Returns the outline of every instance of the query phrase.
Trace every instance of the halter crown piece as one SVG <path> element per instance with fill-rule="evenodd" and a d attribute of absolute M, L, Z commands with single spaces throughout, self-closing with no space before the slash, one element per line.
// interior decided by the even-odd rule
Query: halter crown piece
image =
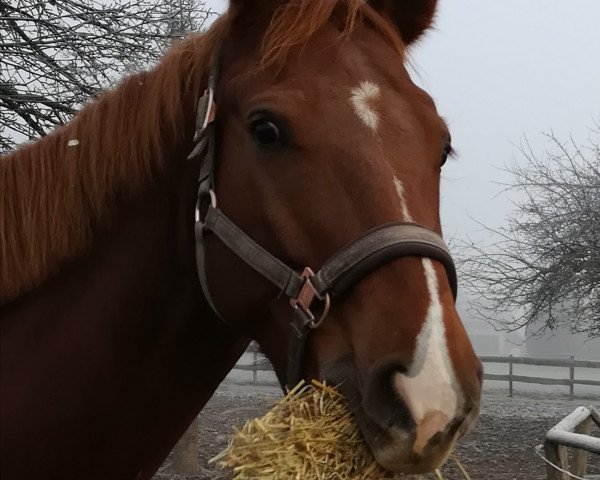
<path fill-rule="evenodd" d="M 197 271 L 204 294 L 213 311 L 221 318 L 210 293 L 206 269 L 206 237 L 213 234 L 242 260 L 278 288 L 281 295 L 288 296 L 293 313 L 289 332 L 287 377 L 286 384 L 290 389 L 302 379 L 302 366 L 307 340 L 311 331 L 319 327 L 326 317 L 333 299 L 350 290 L 353 285 L 377 268 L 399 257 L 414 256 L 426 257 L 439 261 L 444 265 L 453 295 L 456 300 L 457 287 L 456 270 L 450 253 L 442 238 L 434 232 L 418 224 L 397 222 L 383 224 L 368 231 L 330 257 L 316 273 L 308 266 L 300 274 L 282 262 L 259 245 L 230 220 L 217 206 L 217 197 L 214 190 L 214 169 L 216 158 L 215 120 L 216 112 L 215 95 L 220 67 L 220 48 L 212 58 L 207 89 L 198 104 L 194 148 L 188 158 L 192 160 L 200 158 L 200 167 L 195 224 Z M 315 301 L 322 303 L 321 313 L 317 316 L 312 311 Z"/>

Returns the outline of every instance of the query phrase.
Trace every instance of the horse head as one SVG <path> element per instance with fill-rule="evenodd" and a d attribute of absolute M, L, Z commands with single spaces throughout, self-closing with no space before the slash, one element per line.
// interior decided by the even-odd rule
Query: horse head
<path fill-rule="evenodd" d="M 436 1 L 344 1 L 336 2 L 235 0 L 228 14 L 229 26 L 220 46 L 217 75 L 213 75 L 216 104 L 211 136 L 215 163 L 209 199 L 240 232 L 204 235 L 202 269 L 207 293 L 222 319 L 240 333 L 256 340 L 272 363 L 282 384 L 290 383 L 291 344 L 287 343 L 291 312 L 284 285 L 277 289 L 260 274 L 263 252 L 231 246 L 246 236 L 295 272 L 310 272 L 303 277 L 309 284 L 312 275 L 336 253 L 380 225 L 415 224 L 441 237 L 439 185 L 441 169 L 451 150 L 449 129 L 438 113 L 431 97 L 411 80 L 406 68 L 406 52 L 430 26 L 435 12 Z M 430 471 L 443 463 L 457 439 L 472 425 L 478 414 L 482 371 L 454 305 L 452 278 L 440 257 L 416 250 L 380 262 L 332 299 L 317 288 L 311 295 L 328 302 L 310 313 L 312 321 L 326 313 L 326 318 L 307 336 L 299 377 L 320 378 L 339 385 L 349 400 L 362 431 L 380 464 L 393 471 L 410 473 Z"/>

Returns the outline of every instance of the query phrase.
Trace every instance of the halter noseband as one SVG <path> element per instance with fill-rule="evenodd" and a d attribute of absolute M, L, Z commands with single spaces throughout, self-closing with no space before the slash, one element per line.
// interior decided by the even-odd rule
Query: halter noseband
<path fill-rule="evenodd" d="M 310 331 L 319 327 L 327 314 L 331 299 L 349 290 L 352 286 L 374 270 L 396 258 L 408 256 L 419 256 L 438 260 L 444 265 L 454 298 L 457 292 L 457 283 L 455 267 L 449 251 L 442 238 L 434 232 L 418 224 L 397 222 L 383 224 L 369 231 L 337 252 L 315 273 L 308 266 L 301 274 L 282 262 L 259 245 L 230 220 L 217 206 L 217 199 L 214 189 L 214 173 L 216 145 L 214 120 L 216 108 L 214 99 L 220 64 L 220 54 L 216 54 L 212 61 L 207 90 L 199 100 L 193 149 L 188 159 L 200 159 L 200 168 L 195 230 L 197 268 L 200 281 L 205 297 L 216 314 L 220 316 L 209 291 L 206 273 L 206 237 L 211 234 L 215 235 L 242 260 L 278 288 L 281 294 L 289 298 L 293 313 L 289 334 L 288 363 L 286 384 L 291 388 L 302 379 L 302 365 L 306 343 Z M 323 303 L 322 313 L 317 317 L 311 309 L 316 300 Z"/>

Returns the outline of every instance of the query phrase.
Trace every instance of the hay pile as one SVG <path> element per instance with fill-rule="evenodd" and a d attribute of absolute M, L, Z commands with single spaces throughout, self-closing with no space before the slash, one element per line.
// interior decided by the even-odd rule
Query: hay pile
<path fill-rule="evenodd" d="M 300 384 L 292 390 L 263 417 L 247 422 L 242 429 L 236 432 L 228 448 L 209 462 L 224 468 L 233 468 L 234 480 L 268 480 L 333 479 L 364 480 L 394 478 L 393 474 L 382 469 L 377 463 L 359 431 L 351 413 L 340 393 L 314 380 L 311 386 Z"/>

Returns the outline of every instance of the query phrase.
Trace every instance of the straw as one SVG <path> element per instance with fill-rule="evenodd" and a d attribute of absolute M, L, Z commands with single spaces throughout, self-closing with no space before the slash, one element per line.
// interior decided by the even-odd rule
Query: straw
<path fill-rule="evenodd" d="M 359 430 L 352 414 L 341 394 L 329 386 L 314 380 L 309 386 L 302 382 L 295 387 L 267 413 L 262 417 L 248 421 L 241 429 L 236 431 L 228 447 L 221 453 L 208 461 L 222 468 L 233 469 L 233 480 L 379 480 L 396 478 L 394 473 L 384 470 L 377 462 Z M 441 472 L 436 469 L 436 478 L 443 480 Z M 466 472 L 461 468 L 467 479 Z"/>

